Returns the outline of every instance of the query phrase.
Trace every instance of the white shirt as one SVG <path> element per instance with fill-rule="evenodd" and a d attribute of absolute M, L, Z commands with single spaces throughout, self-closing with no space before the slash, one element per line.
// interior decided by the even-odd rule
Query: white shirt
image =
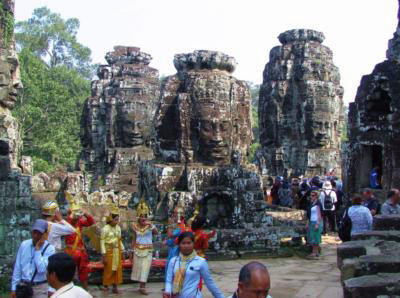
<path fill-rule="evenodd" d="M 335 210 L 335 205 L 334 205 L 337 201 L 337 197 L 335 191 L 334 191 L 331 189 L 321 189 L 319 200 L 320 200 L 323 210 L 326 210 L 324 204 L 325 195 L 324 192 L 331 197 L 333 205 L 331 209 L 328 210 Z"/>
<path fill-rule="evenodd" d="M 48 222 L 48 228 L 49 232 L 48 239 L 47 239 L 49 243 L 53 245 L 58 252 L 62 249 L 61 242 L 61 236 L 65 236 L 67 235 L 74 234 L 75 232 L 75 228 L 65 220 L 62 220 L 61 223 Z"/>
<path fill-rule="evenodd" d="M 89 293 L 80 287 L 76 286 L 75 286 L 73 282 L 70 283 L 58 289 L 51 297 L 52 298 L 62 297 L 65 298 L 94 298 Z"/>

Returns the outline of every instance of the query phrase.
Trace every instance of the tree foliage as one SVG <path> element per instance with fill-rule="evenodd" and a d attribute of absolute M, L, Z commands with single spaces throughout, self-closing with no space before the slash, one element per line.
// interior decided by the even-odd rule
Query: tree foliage
<path fill-rule="evenodd" d="M 18 32 L 16 39 L 18 45 L 21 74 L 21 78 L 24 88 L 18 95 L 18 101 L 14 113 L 20 123 L 20 128 L 24 143 L 23 154 L 32 156 L 34 163 L 35 172 L 44 171 L 50 171 L 59 166 L 72 168 L 81 149 L 79 137 L 79 122 L 84 100 L 90 95 L 90 83 L 85 72 L 89 68 L 90 50 L 76 42 L 75 36 L 79 27 L 79 23 L 77 19 L 62 20 L 60 16 L 52 13 L 46 8 L 35 9 L 32 19 L 17 24 Z"/>
<path fill-rule="evenodd" d="M 47 7 L 42 7 L 34 10 L 31 18 L 26 21 L 16 22 L 16 38 L 18 49 L 28 49 L 38 57 L 42 58 L 50 67 L 60 66 L 61 65 L 76 70 L 86 77 L 91 78 L 93 71 L 91 64 L 91 52 L 89 48 L 79 43 L 76 37 L 80 24 L 78 19 L 72 18 L 66 20 L 62 19 L 60 15 L 52 12 Z"/>

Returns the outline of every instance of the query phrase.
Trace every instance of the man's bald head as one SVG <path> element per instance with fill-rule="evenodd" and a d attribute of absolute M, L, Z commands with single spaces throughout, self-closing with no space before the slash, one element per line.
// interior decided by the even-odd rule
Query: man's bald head
<path fill-rule="evenodd" d="M 269 273 L 265 265 L 261 263 L 257 262 L 250 262 L 241 268 L 239 275 L 238 292 L 240 298 L 265 297 L 267 297 L 270 287 L 270 280 Z"/>

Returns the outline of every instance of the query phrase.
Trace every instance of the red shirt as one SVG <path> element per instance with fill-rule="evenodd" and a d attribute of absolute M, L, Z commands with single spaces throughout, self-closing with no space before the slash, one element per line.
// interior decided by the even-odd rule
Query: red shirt
<path fill-rule="evenodd" d="M 195 239 L 194 247 L 198 255 L 204 258 L 205 258 L 205 251 L 208 249 L 209 243 L 208 243 L 210 238 L 214 237 L 216 233 L 216 231 L 212 231 L 212 232 L 208 234 L 202 231 L 204 230 L 200 229 L 197 229 L 199 230 L 194 231 Z"/>
<path fill-rule="evenodd" d="M 78 229 L 80 230 L 79 237 L 77 241 L 77 243 L 76 248 L 85 249 L 85 248 L 82 237 L 82 227 L 88 227 L 96 223 L 93 217 L 89 215 L 86 216 L 81 216 L 79 220 L 74 223 L 72 217 L 68 216 L 67 221 L 76 229 L 80 228 Z M 65 236 L 66 245 L 71 247 L 74 246 L 75 240 L 79 233 L 75 233 L 70 235 Z"/>

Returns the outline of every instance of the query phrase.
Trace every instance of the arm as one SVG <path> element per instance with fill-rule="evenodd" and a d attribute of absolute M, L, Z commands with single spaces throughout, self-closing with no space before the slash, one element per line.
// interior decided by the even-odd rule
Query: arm
<path fill-rule="evenodd" d="M 132 249 L 134 250 L 136 243 L 136 234 L 135 230 L 133 230 L 132 235 Z"/>
<path fill-rule="evenodd" d="M 157 235 L 158 231 L 157 228 L 153 225 L 152 227 L 152 231 L 153 235 Z"/>
<path fill-rule="evenodd" d="M 322 218 L 321 210 L 319 205 L 317 205 L 317 221 L 316 225 L 318 226 L 319 225 Z"/>
<path fill-rule="evenodd" d="M 117 241 L 118 241 L 120 245 L 121 251 L 124 251 L 125 250 L 122 240 L 122 232 L 120 227 L 118 226 L 119 233 L 118 233 L 119 235 Z"/>
<path fill-rule="evenodd" d="M 11 291 L 14 292 L 15 292 L 16 288 L 16 286 L 19 282 L 21 279 L 21 263 L 22 245 L 21 245 L 18 250 L 17 256 L 16 257 L 16 261 L 14 267 L 12 279 Z"/>
<path fill-rule="evenodd" d="M 75 228 L 65 220 L 61 220 L 61 222 L 57 223 L 52 223 L 51 232 L 57 237 L 63 236 L 70 235 L 75 233 Z"/>
<path fill-rule="evenodd" d="M 95 225 L 95 221 L 93 217 L 89 214 L 85 213 L 84 215 L 84 219 L 81 221 L 81 225 L 87 227 L 89 227 L 93 225 L 94 223 Z"/>
<path fill-rule="evenodd" d="M 324 196 L 323 192 L 321 192 L 319 198 L 320 203 L 321 203 L 322 208 L 323 210 L 325 196 Z"/>
<path fill-rule="evenodd" d="M 101 231 L 100 243 L 101 253 L 103 255 L 105 255 L 106 252 L 105 245 L 106 231 L 107 225 L 103 227 Z"/>
<path fill-rule="evenodd" d="M 212 278 L 208 268 L 207 262 L 204 259 L 200 268 L 200 273 L 207 287 L 214 297 L 219 298 L 224 298 L 224 296 L 215 283 Z"/>
<path fill-rule="evenodd" d="M 381 213 L 382 215 L 386 215 L 390 214 L 389 207 L 386 203 L 384 203 L 381 208 Z"/>
<path fill-rule="evenodd" d="M 367 219 L 369 230 L 373 229 L 372 228 L 373 221 L 373 217 L 372 217 L 371 213 L 367 207 L 366 210 L 368 212 L 365 212 Z"/>
<path fill-rule="evenodd" d="M 34 262 L 38 273 L 46 273 L 47 269 L 48 261 L 49 256 L 53 255 L 55 253 L 55 249 L 53 245 L 50 244 L 43 255 L 42 254 L 41 250 L 35 250 L 34 257 Z M 43 249 L 49 244 L 47 243 L 45 243 Z"/>
<path fill-rule="evenodd" d="M 169 261 L 167 274 L 166 276 L 165 289 L 165 293 L 170 294 L 172 293 L 173 275 L 175 264 L 178 257 L 174 257 Z"/>

